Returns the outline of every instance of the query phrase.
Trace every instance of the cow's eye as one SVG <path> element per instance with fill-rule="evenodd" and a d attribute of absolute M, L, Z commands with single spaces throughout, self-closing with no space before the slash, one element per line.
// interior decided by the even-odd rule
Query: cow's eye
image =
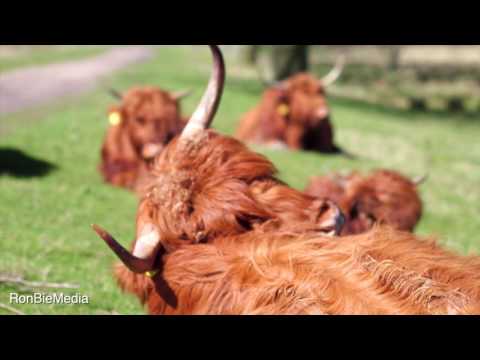
<path fill-rule="evenodd" d="M 175 136 L 174 134 L 170 133 L 167 135 L 166 141 L 168 144 L 171 140 L 172 141 Z"/>

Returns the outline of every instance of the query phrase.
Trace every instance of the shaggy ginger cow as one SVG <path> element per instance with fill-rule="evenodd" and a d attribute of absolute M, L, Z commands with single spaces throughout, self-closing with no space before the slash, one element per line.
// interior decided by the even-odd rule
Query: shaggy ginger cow
<path fill-rule="evenodd" d="M 330 113 L 326 99 L 325 89 L 336 81 L 342 72 L 343 64 L 343 58 L 341 58 L 334 70 L 321 81 L 306 73 L 300 73 L 266 90 L 260 103 L 243 117 L 235 137 L 244 142 L 262 144 L 275 147 L 285 147 L 295 150 L 306 150 L 330 153 L 337 153 L 341 151 L 334 143 L 334 137 L 332 125 L 330 119 Z"/>
<path fill-rule="evenodd" d="M 418 193 L 417 188 L 426 178 L 418 179 L 413 181 L 396 172 L 387 170 L 378 170 L 366 177 L 356 173 L 346 176 L 336 175 L 312 178 L 304 193 L 321 198 L 328 199 L 338 204 L 346 216 L 346 225 L 342 233 L 344 235 L 350 235 L 359 234 L 371 229 L 375 223 L 381 223 L 402 231 L 413 231 L 422 216 L 422 202 Z"/>
<path fill-rule="evenodd" d="M 121 105 L 110 108 L 109 113 L 110 126 L 107 131 L 101 152 L 102 161 L 99 167 L 100 172 L 106 182 L 119 187 L 134 189 L 139 178 L 146 172 L 149 162 L 176 136 L 181 132 L 187 121 L 181 117 L 180 100 L 188 94 L 188 92 L 170 93 L 154 87 L 138 87 L 130 90 L 124 96 L 113 90 L 112 94 L 121 100 Z"/>
<path fill-rule="evenodd" d="M 117 279 L 123 289 L 136 295 L 152 314 L 463 314 L 480 313 L 480 259 L 459 257 L 439 248 L 432 242 L 419 239 L 410 234 L 379 227 L 362 236 L 339 238 L 325 236 L 337 234 L 343 220 L 333 205 L 316 200 L 287 187 L 273 177 L 273 165 L 262 156 L 251 152 L 239 142 L 208 129 L 217 109 L 224 83 L 224 64 L 219 47 L 210 45 L 215 61 L 215 70 L 204 98 L 181 135 L 177 138 L 156 158 L 151 180 L 139 208 L 137 219 L 137 237 L 132 246 L 132 253 L 126 250 L 108 233 L 94 224 L 94 229 L 123 263 L 116 268 Z"/>

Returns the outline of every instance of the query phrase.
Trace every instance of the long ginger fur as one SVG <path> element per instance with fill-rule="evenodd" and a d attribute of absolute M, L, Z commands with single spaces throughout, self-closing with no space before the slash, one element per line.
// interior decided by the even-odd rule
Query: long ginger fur
<path fill-rule="evenodd" d="M 331 200 L 340 206 L 347 219 L 343 234 L 348 235 L 358 234 L 370 230 L 374 224 L 379 223 L 388 225 L 402 231 L 413 231 L 423 215 L 423 205 L 416 183 L 397 172 L 389 170 L 377 170 L 368 175 L 362 175 L 358 173 L 353 173 L 347 176 L 336 174 L 312 178 L 305 191 L 309 195 Z"/>
<path fill-rule="evenodd" d="M 365 234 L 340 238 L 336 240 L 306 234 L 302 236 L 259 228 L 243 235 L 217 238 L 213 243 L 182 246 L 162 259 L 162 272 L 152 279 L 131 273 L 122 266 L 118 266 L 116 271 L 121 287 L 126 291 L 136 294 L 151 314 L 262 315 L 340 315 L 347 314 L 370 315 L 407 315 L 480 314 L 480 261 L 478 257 L 462 257 L 441 249 L 432 241 L 383 227 L 378 227 Z"/>
<path fill-rule="evenodd" d="M 334 134 L 324 88 L 317 79 L 305 73 L 295 75 L 286 81 L 279 87 L 273 87 L 266 90 L 263 95 L 261 102 L 241 119 L 240 124 L 236 133 L 236 137 L 244 142 L 275 146 L 280 143 L 293 150 L 305 150 L 329 153 L 336 153 L 341 150 L 334 144 Z"/>
<path fill-rule="evenodd" d="M 159 271 L 153 279 L 143 275 L 134 274 L 119 264 L 114 272 L 123 291 L 135 294 L 151 314 L 311 314 L 326 315 L 351 314 L 478 314 L 480 294 L 480 261 L 478 257 L 462 257 L 442 249 L 432 241 L 386 227 L 377 227 L 361 235 L 335 238 L 324 237 L 308 218 L 314 213 L 295 201 L 288 207 L 289 199 L 311 199 L 274 179 L 274 167 L 267 159 L 250 151 L 235 140 L 207 131 L 201 140 L 190 145 L 174 140 L 156 161 L 150 185 L 145 188 L 145 197 L 140 206 L 137 224 L 153 222 L 161 229 L 163 250 L 158 256 Z M 279 196 L 266 196 L 270 192 Z"/>
<path fill-rule="evenodd" d="M 220 48 L 210 44 L 214 60 L 214 70 L 204 97 L 183 134 L 171 142 L 156 158 L 150 173 L 140 190 L 142 194 L 137 216 L 137 232 L 132 254 L 125 250 L 104 229 L 93 227 L 125 265 L 116 266 L 115 274 L 122 289 L 137 296 L 151 314 L 220 314 L 225 315 L 308 314 L 325 315 L 350 314 L 480 314 L 480 257 L 463 257 L 442 249 L 432 239 L 425 239 L 384 226 L 376 226 L 368 232 L 356 236 L 332 237 L 332 227 L 338 235 L 344 222 L 338 207 L 332 203 L 294 190 L 275 178 L 275 168 L 265 157 L 252 152 L 240 142 L 207 129 L 213 119 L 223 89 L 225 70 Z"/>
<path fill-rule="evenodd" d="M 145 154 L 146 145 L 153 144 L 159 148 L 166 146 L 173 138 L 180 134 L 186 123 L 186 119 L 181 116 L 181 108 L 179 103 L 170 93 L 155 87 L 135 87 L 126 93 L 122 100 L 122 105 L 109 108 L 109 114 L 116 113 L 120 116 L 120 123 L 109 126 L 102 146 L 99 170 L 105 182 L 132 190 L 136 188 L 138 180 L 148 171 L 151 161 Z"/>

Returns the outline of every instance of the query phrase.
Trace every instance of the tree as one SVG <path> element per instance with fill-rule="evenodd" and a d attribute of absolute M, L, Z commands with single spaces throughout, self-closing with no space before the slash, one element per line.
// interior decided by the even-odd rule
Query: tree
<path fill-rule="evenodd" d="M 394 71 L 398 70 L 398 69 L 400 65 L 400 58 L 402 47 L 398 45 L 394 45 L 389 47 L 389 59 L 388 66 L 389 70 Z"/>
<path fill-rule="evenodd" d="M 307 72 L 309 69 L 309 45 L 272 45 L 268 46 L 264 45 L 257 45 L 253 46 L 250 46 L 246 57 L 247 61 L 250 60 L 258 66 L 264 67 L 260 70 L 264 79 L 266 73 L 270 74 L 268 77 L 273 81 L 281 81 L 299 72 Z"/>
<path fill-rule="evenodd" d="M 309 70 L 309 45 L 276 45 L 272 53 L 273 59 L 274 72 L 275 80 L 278 81 L 283 80 L 298 72 L 305 72 Z"/>
<path fill-rule="evenodd" d="M 255 65 L 258 57 L 259 50 L 261 45 L 247 45 L 249 46 L 245 46 L 244 54 L 243 55 L 244 59 L 247 63 L 251 65 Z"/>

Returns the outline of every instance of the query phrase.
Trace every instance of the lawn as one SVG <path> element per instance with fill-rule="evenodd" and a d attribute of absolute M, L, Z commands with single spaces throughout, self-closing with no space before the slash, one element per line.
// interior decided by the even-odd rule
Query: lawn
<path fill-rule="evenodd" d="M 108 46 L 93 45 L 73 46 L 23 46 L 19 48 L 4 45 L 6 48 L 0 51 L 0 73 L 34 65 L 43 65 L 72 60 L 75 60 L 97 55 L 106 50 Z"/>
<path fill-rule="evenodd" d="M 111 270 L 115 258 L 90 229 L 90 223 L 97 223 L 110 230 L 126 245 L 132 240 L 136 207 L 136 198 L 127 192 L 104 185 L 96 170 L 102 138 L 107 126 L 106 109 L 113 102 L 106 93 L 97 91 L 77 100 L 52 109 L 45 109 L 12 116 L 1 120 L 10 124 L 10 131 L 0 136 L 0 149 L 11 148 L 21 150 L 30 156 L 53 164 L 57 168 L 45 176 L 31 178 L 0 174 L 0 272 L 21 275 L 30 281 L 66 282 L 80 285 L 79 293 L 90 296 L 89 305 L 14 305 L 16 309 L 28 314 L 143 314 L 144 310 L 133 297 L 121 295 L 112 277 Z M 358 156 L 357 160 L 306 153 L 264 151 L 279 169 L 281 178 L 300 190 L 305 186 L 309 177 L 333 171 L 366 170 L 382 167 L 397 169 L 412 177 L 429 173 L 431 179 L 420 189 L 427 210 L 418 229 L 418 234 L 436 234 L 446 246 L 462 253 L 480 253 L 479 225 L 480 203 L 480 122 L 476 119 L 388 110 L 347 100 L 331 99 L 337 142 L 346 149 Z M 207 82 L 210 61 L 209 52 L 183 47 L 162 47 L 153 61 L 127 69 L 111 78 L 110 83 L 121 90 L 137 84 L 154 84 L 173 90 L 192 88 L 196 93 L 184 103 L 185 112 L 192 111 Z M 255 81 L 228 77 L 225 94 L 214 126 L 222 133 L 232 134 L 242 113 L 257 102 L 262 89 Z M 29 294 L 31 290 L 9 285 L 0 285 L 0 303 L 9 304 L 9 292 Z M 0 309 L 0 314 L 9 312 Z M 73 290 L 64 293 L 77 293 Z"/>

